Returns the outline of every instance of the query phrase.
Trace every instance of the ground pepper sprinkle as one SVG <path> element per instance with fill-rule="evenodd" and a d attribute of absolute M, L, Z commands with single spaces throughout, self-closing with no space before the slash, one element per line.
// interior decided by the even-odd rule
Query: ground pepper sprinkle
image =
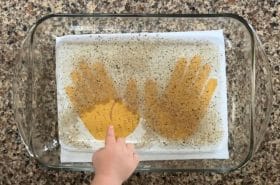
<path fill-rule="evenodd" d="M 145 83 L 144 94 L 144 112 L 143 117 L 146 121 L 146 126 L 150 128 L 161 136 L 171 140 L 184 140 L 196 132 L 200 122 L 204 116 L 217 85 L 217 80 L 213 78 L 209 79 L 209 74 L 212 68 L 207 64 L 202 64 L 200 56 L 194 56 L 189 63 L 185 58 L 180 58 L 177 62 L 175 68 L 165 89 L 162 94 L 158 94 L 158 85 L 154 79 L 147 80 Z M 138 108 L 137 84 L 135 80 L 128 80 L 126 92 L 123 99 L 119 98 L 116 90 L 113 81 L 107 73 L 103 64 L 99 62 L 90 65 L 85 61 L 81 61 L 76 69 L 72 72 L 71 77 L 73 85 L 65 88 L 66 92 L 79 116 L 92 135 L 97 139 L 104 139 L 107 127 L 111 124 L 115 126 L 116 137 L 125 137 L 132 133 L 137 126 L 140 118 Z"/>

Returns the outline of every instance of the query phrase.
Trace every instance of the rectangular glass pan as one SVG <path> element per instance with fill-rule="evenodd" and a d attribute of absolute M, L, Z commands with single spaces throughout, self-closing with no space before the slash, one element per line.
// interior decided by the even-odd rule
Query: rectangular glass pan
<path fill-rule="evenodd" d="M 55 68 L 55 44 L 56 38 L 64 35 L 113 33 L 170 32 L 179 32 L 213 30 L 223 30 L 225 40 L 226 60 L 228 124 L 229 132 L 229 159 L 170 160 L 164 161 L 148 161 L 140 163 L 137 170 L 142 171 L 180 171 L 184 170 L 207 171 L 227 172 L 238 168 L 245 164 L 254 154 L 261 140 L 268 123 L 269 114 L 271 110 L 271 83 L 267 60 L 260 43 L 252 27 L 242 18 L 236 15 L 230 14 L 184 15 L 133 15 L 87 14 L 52 14 L 42 18 L 32 27 L 22 45 L 20 56 L 15 68 L 14 91 L 14 106 L 16 119 L 22 138 L 30 155 L 37 159 L 40 164 L 52 168 L 62 168 L 74 170 L 93 170 L 91 163 L 60 163 L 60 144 L 58 139 L 57 116 L 57 102 Z"/>

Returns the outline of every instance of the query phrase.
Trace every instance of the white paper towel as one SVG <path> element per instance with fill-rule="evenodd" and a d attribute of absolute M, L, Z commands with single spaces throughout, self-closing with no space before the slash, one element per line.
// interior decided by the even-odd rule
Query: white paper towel
<path fill-rule="evenodd" d="M 213 121 L 213 115 L 217 116 L 216 122 L 210 124 L 202 124 L 201 132 L 199 132 L 186 143 L 181 146 L 172 145 L 163 139 L 155 140 L 151 139 L 147 145 L 138 148 L 138 152 L 141 160 L 158 160 L 181 159 L 224 159 L 228 158 L 228 137 L 227 114 L 225 56 L 224 39 L 222 30 L 215 30 L 211 31 L 152 33 L 108 34 L 72 35 L 56 38 L 56 67 L 58 102 L 58 109 L 59 139 L 61 146 L 61 162 L 91 162 L 92 152 L 104 146 L 103 142 L 93 138 L 80 119 L 71 107 L 70 101 L 63 89 L 71 83 L 70 75 L 77 58 L 81 56 L 93 61 L 102 57 L 105 65 L 114 79 L 124 80 L 128 77 L 118 75 L 114 71 L 110 71 L 110 63 L 113 59 L 117 62 L 116 56 L 120 50 L 121 45 L 108 48 L 113 43 L 122 43 L 126 44 L 140 41 L 146 49 L 135 51 L 146 60 L 150 60 L 148 67 L 154 71 L 154 78 L 164 74 L 165 65 L 171 61 L 175 62 L 180 57 L 184 57 L 190 59 L 195 55 L 201 56 L 203 61 L 205 61 L 212 66 L 211 76 L 218 79 L 218 85 L 210 106 L 213 107 L 207 114 L 202 121 L 204 123 L 209 123 L 210 117 Z M 127 138 L 128 142 L 135 143 L 142 143 L 145 130 L 140 120 L 140 123 L 134 132 Z M 220 134 L 217 142 L 203 142 L 204 135 L 212 129 L 216 129 Z M 147 43 L 154 43 L 155 46 L 158 42 L 164 43 L 150 49 Z M 121 56 L 120 61 L 129 56 L 129 51 L 122 51 L 128 53 Z M 159 58 L 162 52 L 168 53 L 164 58 Z M 139 78 L 140 81 L 144 81 L 142 78 L 145 74 L 140 77 L 135 74 L 134 78 Z M 163 142 L 168 143 L 167 147 Z M 161 85 L 164 87 L 164 81 Z"/>

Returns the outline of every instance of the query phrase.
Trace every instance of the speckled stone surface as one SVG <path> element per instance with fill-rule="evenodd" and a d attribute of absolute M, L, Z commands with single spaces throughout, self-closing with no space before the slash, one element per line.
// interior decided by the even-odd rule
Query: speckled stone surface
<path fill-rule="evenodd" d="M 120 13 L 217 13 L 225 12 L 239 14 L 249 21 L 257 31 L 270 61 L 272 75 L 273 91 L 273 108 L 269 125 L 265 138 L 255 156 L 244 168 L 228 174 L 200 173 L 181 172 L 179 173 L 137 173 L 130 178 L 125 184 L 231 184 L 280 184 L 280 75 L 279 71 L 280 65 L 280 0 L 257 1 L 253 0 L 249 2 L 232 0 L 214 1 L 191 0 L 186 3 L 182 0 L 151 1 L 145 0 L 124 0 L 100 1 L 72 0 L 66 1 L 13 0 L 14 1 L 2 0 L 0 2 L 0 122 L 0 185 L 13 184 L 30 184 L 43 185 L 62 184 L 66 185 L 75 184 L 90 184 L 91 173 L 58 171 L 44 169 L 39 166 L 34 159 L 29 157 L 21 140 L 14 119 L 12 105 L 12 83 L 13 67 L 16 61 L 16 57 L 17 51 L 22 40 L 31 26 L 36 20 L 44 15 L 51 13 L 64 12 L 72 13 L 83 12 Z"/>

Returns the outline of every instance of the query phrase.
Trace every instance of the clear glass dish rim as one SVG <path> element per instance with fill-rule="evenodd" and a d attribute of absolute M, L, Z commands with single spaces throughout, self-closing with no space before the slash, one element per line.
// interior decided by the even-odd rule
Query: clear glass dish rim
<path fill-rule="evenodd" d="M 122 14 L 100 13 L 58 13 L 54 14 L 49 14 L 44 16 L 36 21 L 29 31 L 30 35 L 30 41 L 31 47 L 33 44 L 33 37 L 37 27 L 45 21 L 51 18 L 58 17 L 75 18 L 82 17 L 111 18 L 125 17 L 130 18 L 178 18 L 232 18 L 238 21 L 244 25 L 250 35 L 251 45 L 251 55 L 252 53 L 251 66 L 252 75 L 251 82 L 252 84 L 250 112 L 251 112 L 250 123 L 251 130 L 250 131 L 250 142 L 249 151 L 246 158 L 238 165 L 233 167 L 225 168 L 194 169 L 190 168 L 180 169 L 172 169 L 164 168 L 160 169 L 156 168 L 140 169 L 138 167 L 136 171 L 147 171 L 160 172 L 164 171 L 169 172 L 188 171 L 201 172 L 214 172 L 221 173 L 230 172 L 235 170 L 243 166 L 252 158 L 254 151 L 254 134 L 253 130 L 254 122 L 254 117 L 255 113 L 254 111 L 255 89 L 255 74 L 256 76 L 255 67 L 255 31 L 247 21 L 242 17 L 236 14 L 229 13 L 209 14 L 129 14 Z M 21 137 L 30 155 L 35 158 L 42 167 L 50 168 L 55 169 L 61 169 L 79 171 L 88 170 L 88 167 L 84 167 L 83 165 L 73 167 L 68 164 L 62 165 L 53 165 L 42 162 L 38 156 L 34 155 L 32 144 L 31 146 L 27 146 L 27 143 L 23 140 L 22 133 L 24 133 L 20 123 L 16 120 L 20 133 Z M 269 115 L 271 111 L 271 106 L 268 106 L 269 109 L 264 121 L 269 122 Z M 269 77 L 270 88 L 270 92 L 272 92 L 271 87 L 271 79 Z M 270 70 L 268 74 L 270 76 Z"/>

